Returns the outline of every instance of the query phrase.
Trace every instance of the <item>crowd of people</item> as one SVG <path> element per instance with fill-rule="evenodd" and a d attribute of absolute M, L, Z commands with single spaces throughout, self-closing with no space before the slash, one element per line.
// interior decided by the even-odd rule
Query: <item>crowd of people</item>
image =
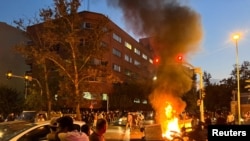
<path fill-rule="evenodd" d="M 75 128 L 73 123 L 74 119 L 70 116 L 63 116 L 58 118 L 53 118 L 52 117 L 50 126 L 51 132 L 46 136 L 48 141 L 105 141 L 104 134 L 106 132 L 107 126 L 108 123 L 107 123 L 106 119 L 100 118 L 97 120 L 95 128 L 93 128 L 93 132 L 90 128 L 88 124 L 84 124 L 81 128 L 80 131 Z"/>

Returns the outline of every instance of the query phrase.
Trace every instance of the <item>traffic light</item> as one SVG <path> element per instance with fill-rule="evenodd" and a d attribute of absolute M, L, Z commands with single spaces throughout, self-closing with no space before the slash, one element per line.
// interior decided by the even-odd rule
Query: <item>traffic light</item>
<path fill-rule="evenodd" d="M 25 73 L 24 79 L 27 81 L 32 81 L 32 77 L 26 74 Z"/>
<path fill-rule="evenodd" d="M 201 92 L 201 98 L 203 99 L 204 98 L 206 94 L 205 95 L 205 90 L 202 89 Z"/>
<path fill-rule="evenodd" d="M 159 57 L 156 57 L 154 60 L 154 64 L 159 64 L 160 60 Z"/>
<path fill-rule="evenodd" d="M 177 62 L 182 62 L 183 60 L 183 56 L 182 55 L 178 55 L 177 58 Z"/>
<path fill-rule="evenodd" d="M 8 71 L 6 74 L 7 79 L 11 79 L 13 75 L 11 71 Z"/>
<path fill-rule="evenodd" d="M 197 106 L 200 106 L 201 104 L 201 100 L 199 98 L 197 101 Z"/>

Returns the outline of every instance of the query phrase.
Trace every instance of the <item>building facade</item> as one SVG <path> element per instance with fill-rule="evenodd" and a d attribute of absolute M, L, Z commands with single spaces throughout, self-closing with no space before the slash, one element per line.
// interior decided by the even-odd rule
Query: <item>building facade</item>
<path fill-rule="evenodd" d="M 112 30 L 110 34 L 107 34 L 104 38 L 103 42 L 108 46 L 109 50 L 109 51 L 105 56 L 105 60 L 108 61 L 108 65 L 111 69 L 113 74 L 116 76 L 118 76 L 121 81 L 124 81 L 138 79 L 149 79 L 153 78 L 154 73 L 153 56 L 154 58 L 153 50 L 149 47 L 151 46 L 145 46 L 144 42 L 137 41 L 126 32 L 110 20 L 109 25 L 109 26 Z M 91 23 L 92 25 L 96 18 L 97 19 L 101 17 L 105 17 L 104 15 L 87 11 L 83 11 L 83 12 L 78 13 L 82 15 L 84 25 L 89 25 L 85 28 L 91 27 Z"/>
<path fill-rule="evenodd" d="M 11 70 L 14 75 L 24 76 L 26 71 L 29 70 L 29 66 L 26 63 L 23 57 L 14 50 L 14 46 L 17 44 L 27 41 L 23 33 L 24 32 L 19 29 L 14 27 L 3 22 L 0 22 L 0 84 L 18 90 L 16 91 L 24 92 L 25 87 L 25 83 L 24 79 L 16 78 L 12 78 L 8 80 L 6 77 L 6 73 Z"/>
<path fill-rule="evenodd" d="M 108 48 L 108 51 L 104 53 L 103 58 L 92 58 L 92 62 L 95 65 L 100 65 L 105 62 L 105 65 L 115 78 L 114 83 L 122 83 L 131 81 L 142 80 L 152 80 L 154 76 L 155 68 L 153 63 L 154 53 L 148 44 L 147 38 L 137 41 L 131 36 L 104 15 L 103 14 L 86 11 L 77 13 L 81 16 L 81 25 L 80 30 L 91 30 L 95 27 L 96 23 L 100 19 L 104 18 L 108 20 L 108 28 L 111 28 L 110 32 L 102 37 L 101 44 L 107 48 Z M 108 91 L 105 89 L 108 87 L 106 83 L 98 79 L 94 79 L 95 82 L 91 81 L 93 89 L 90 88 L 89 91 L 83 91 L 84 98 L 92 100 L 99 96 L 96 95 L 102 95 L 102 100 L 107 100 L 107 95 Z M 31 34 L 38 27 L 42 24 L 38 24 L 37 25 L 33 25 L 28 28 Z M 83 40 L 83 44 L 87 44 L 88 41 Z M 102 88 L 102 92 L 100 94 L 100 89 L 97 88 Z"/>

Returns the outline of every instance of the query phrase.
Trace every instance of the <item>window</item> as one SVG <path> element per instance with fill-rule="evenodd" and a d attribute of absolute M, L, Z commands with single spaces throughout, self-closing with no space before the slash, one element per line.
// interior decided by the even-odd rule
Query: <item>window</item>
<path fill-rule="evenodd" d="M 91 59 L 91 64 L 94 65 L 100 65 L 101 64 L 101 60 L 96 58 L 92 58 L 94 59 Z"/>
<path fill-rule="evenodd" d="M 130 70 L 126 69 L 125 70 L 125 75 L 130 76 L 132 75 L 132 72 Z"/>
<path fill-rule="evenodd" d="M 113 39 L 114 39 L 119 42 L 121 43 L 121 37 L 114 33 L 113 34 Z"/>
<path fill-rule="evenodd" d="M 47 134 L 50 133 L 50 129 L 49 125 L 42 125 L 44 126 L 37 127 L 28 132 L 18 139 L 18 141 L 26 141 L 31 139 L 34 140 L 38 140 L 42 138 L 46 137 Z"/>
<path fill-rule="evenodd" d="M 140 103 L 140 99 L 136 98 L 134 99 L 134 103 Z"/>
<path fill-rule="evenodd" d="M 102 46 L 100 47 L 107 47 L 108 46 L 106 42 L 102 41 L 101 41 L 100 45 Z"/>
<path fill-rule="evenodd" d="M 117 56 L 120 57 L 121 57 L 121 52 L 118 50 L 114 48 L 113 47 L 112 53 Z"/>
<path fill-rule="evenodd" d="M 91 29 L 92 27 L 91 23 L 84 22 L 83 24 L 83 28 L 86 29 Z"/>
<path fill-rule="evenodd" d="M 113 64 L 113 70 L 118 71 L 116 72 L 121 72 L 121 67 L 119 65 L 115 64 Z"/>
<path fill-rule="evenodd" d="M 149 61 L 152 65 L 153 63 L 153 59 L 149 58 Z"/>
<path fill-rule="evenodd" d="M 139 56 L 140 54 L 140 50 L 139 50 L 136 48 L 134 48 L 134 53 L 138 54 Z"/>
<path fill-rule="evenodd" d="M 140 64 L 140 62 L 136 60 L 134 60 L 134 65 L 139 66 Z"/>
<path fill-rule="evenodd" d="M 142 104 L 148 104 L 148 101 L 144 99 L 143 101 L 142 99 Z"/>
<path fill-rule="evenodd" d="M 124 58 L 125 60 L 126 61 L 130 63 L 132 63 L 133 60 L 132 57 L 128 56 L 130 55 L 125 54 Z"/>
<path fill-rule="evenodd" d="M 148 55 L 142 54 L 142 58 L 146 60 L 147 60 L 148 57 L 146 56 Z"/>
<path fill-rule="evenodd" d="M 125 47 L 126 47 L 131 50 L 132 50 L 132 45 L 129 43 L 125 41 Z"/>

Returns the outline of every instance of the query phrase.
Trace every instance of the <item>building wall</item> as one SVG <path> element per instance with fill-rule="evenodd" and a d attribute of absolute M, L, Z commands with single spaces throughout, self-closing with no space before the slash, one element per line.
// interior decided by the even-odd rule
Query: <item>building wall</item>
<path fill-rule="evenodd" d="M 126 32 L 110 20 L 109 26 L 111 27 L 112 31 L 112 32 L 104 37 L 104 41 L 108 44 L 109 50 L 109 52 L 105 55 L 105 59 L 107 59 L 108 63 L 108 65 L 112 71 L 114 75 L 119 77 L 121 81 L 124 81 L 136 79 L 149 79 L 153 78 L 154 74 L 153 55 L 153 50 L 148 47 L 150 46 L 143 46 L 144 44 L 140 42 L 137 41 Z M 84 11 L 79 13 L 83 16 L 83 22 L 95 22 L 95 19 L 97 19 L 105 16 L 101 14 L 85 11 Z M 113 53 L 113 49 L 114 49 L 119 52 L 120 52 L 120 56 L 118 56 Z M 126 61 L 125 58 L 126 55 L 130 57 L 131 57 L 131 62 Z M 114 34 L 118 36 L 121 40 L 118 41 L 113 38 Z M 130 49 L 125 46 L 125 42 L 130 44 L 132 48 Z M 114 65 L 120 66 L 120 70 L 114 70 Z M 140 53 L 141 54 L 136 54 L 135 51 L 135 47 Z M 139 65 L 135 65 L 135 61 L 139 62 L 141 64 Z M 147 56 L 147 58 L 144 57 Z"/>
<path fill-rule="evenodd" d="M 26 65 L 25 61 L 21 56 L 21 55 L 14 51 L 14 45 L 21 43 L 27 39 L 24 36 L 22 31 L 14 27 L 3 22 L 0 22 L 0 85 L 5 85 L 11 88 L 15 89 L 19 91 L 24 91 L 25 84 L 23 79 L 15 78 L 9 79 L 11 80 L 6 79 L 6 73 L 11 70 L 13 74 L 23 76 L 28 69 L 29 71 L 29 66 Z"/>

